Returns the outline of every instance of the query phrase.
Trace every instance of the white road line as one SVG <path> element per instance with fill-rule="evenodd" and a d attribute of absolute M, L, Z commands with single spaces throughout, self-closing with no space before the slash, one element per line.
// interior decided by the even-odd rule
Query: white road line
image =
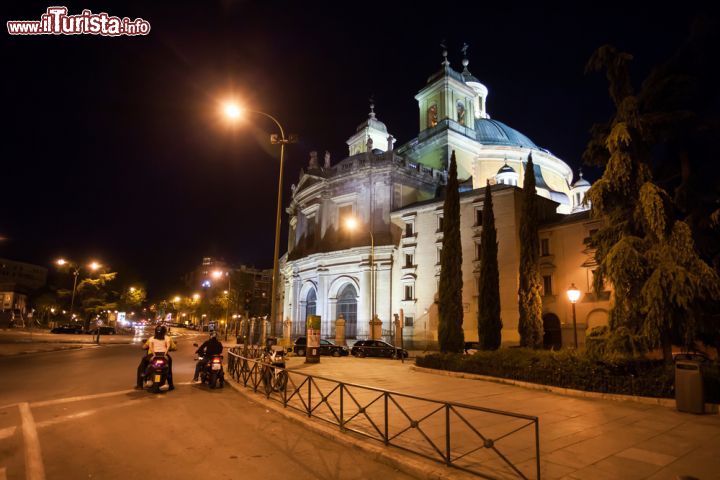
<path fill-rule="evenodd" d="M 29 403 L 20 403 L 19 407 L 22 423 L 22 427 L 25 449 L 25 467 L 27 480 L 45 480 L 45 475 L 39 439 L 33 416 L 30 407 Z"/>
<path fill-rule="evenodd" d="M 15 433 L 16 429 L 16 426 L 11 426 L 13 427 L 9 427 L 2 429 L 0 429 L 0 440 L 11 437 Z M 0 477 L 0 480 L 2 480 L 2 477 Z"/>
<path fill-rule="evenodd" d="M 86 417 L 102 411 L 115 408 L 119 408 L 127 406 L 136 406 L 140 400 L 131 400 L 129 401 L 123 402 L 93 409 L 79 412 L 65 416 L 55 418 L 37 423 L 37 428 L 43 428 L 61 423 Z M 153 398 L 152 396 L 147 398 Z"/>
<path fill-rule="evenodd" d="M 30 406 L 35 408 L 53 405 L 94 399 L 120 395 L 130 393 L 136 390 L 128 389 L 130 390 L 126 390 L 97 394 L 64 398 L 60 399 L 50 400 L 30 403 Z"/>
<path fill-rule="evenodd" d="M 0 410 L 9 408 L 14 407 L 15 407 L 19 404 L 15 403 L 11 403 L 13 404 L 9 404 L 0 406 Z"/>

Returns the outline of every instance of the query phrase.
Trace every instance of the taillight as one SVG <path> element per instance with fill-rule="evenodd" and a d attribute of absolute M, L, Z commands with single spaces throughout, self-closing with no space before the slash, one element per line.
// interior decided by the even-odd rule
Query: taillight
<path fill-rule="evenodd" d="M 212 361 L 212 363 L 221 363 L 221 359 L 219 358 L 214 358 Z"/>
<path fill-rule="evenodd" d="M 153 363 L 155 363 L 155 365 L 164 365 L 164 360 L 157 360 Z"/>

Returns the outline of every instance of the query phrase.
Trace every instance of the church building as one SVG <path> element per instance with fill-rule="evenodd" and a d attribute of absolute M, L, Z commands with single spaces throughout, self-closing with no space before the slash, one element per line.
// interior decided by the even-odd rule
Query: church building
<path fill-rule="evenodd" d="M 572 169 L 563 161 L 510 126 L 491 118 L 488 109 L 489 90 L 469 72 L 467 58 L 462 60 L 462 72 L 452 68 L 445 52 L 441 67 L 415 96 L 419 109 L 419 135 L 399 146 L 386 125 L 378 119 L 372 104 L 367 118 L 347 140 L 348 156 L 334 164 L 328 151 L 321 160 L 311 151 L 307 167 L 301 171 L 288 206 L 289 233 L 287 254 L 281 259 L 281 312 L 285 335 L 295 338 L 304 334 L 307 315 L 320 315 L 322 337 L 334 339 L 336 319 L 344 318 L 346 340 L 391 338 L 396 327 L 395 316 L 403 310 L 403 342 L 413 348 L 434 348 L 437 344 L 437 291 L 441 264 L 443 193 L 450 156 L 455 152 L 461 189 L 461 227 L 465 341 L 477 340 L 479 254 L 484 188 L 490 179 L 497 228 L 503 344 L 518 344 L 519 213 L 522 200 L 522 181 L 528 157 L 532 155 L 540 212 L 541 273 L 543 280 L 543 308 L 546 346 L 558 348 L 572 341 L 572 313 L 566 290 L 574 284 L 582 293 L 576 307 L 578 337 L 582 340 L 591 327 L 606 324 L 610 293 L 596 295 L 592 290 L 593 254 L 585 241 L 597 226 L 583 197 L 591 185 L 580 176 L 574 182 Z"/>

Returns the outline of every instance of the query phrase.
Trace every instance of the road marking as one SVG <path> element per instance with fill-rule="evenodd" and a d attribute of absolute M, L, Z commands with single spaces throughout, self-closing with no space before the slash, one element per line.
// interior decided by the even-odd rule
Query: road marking
<path fill-rule="evenodd" d="M 13 404 L 9 404 L 1 406 L 0 405 L 0 410 L 9 408 L 14 407 L 15 407 L 19 404 L 15 403 L 11 403 Z"/>
<path fill-rule="evenodd" d="M 102 407 L 83 411 L 37 423 L 37 428 L 43 428 L 61 423 L 86 417 L 105 410 L 137 405 L 139 401 L 144 399 L 132 400 Z M 150 399 L 154 397 L 146 397 Z"/>
<path fill-rule="evenodd" d="M 19 404 L 19 408 L 22 421 L 22 427 L 25 449 L 25 467 L 27 480 L 45 480 L 45 475 L 39 439 L 33 416 L 29 405 L 27 402 Z"/>
<path fill-rule="evenodd" d="M 36 402 L 29 403 L 31 407 L 41 407 L 53 405 L 94 399 L 120 395 L 134 392 L 135 390 L 130 389 L 126 390 L 89 395 L 70 397 L 59 399 Z"/>
<path fill-rule="evenodd" d="M 11 426 L 13 427 L 9 427 L 2 429 L 0 429 L 0 440 L 11 437 L 15 433 L 16 429 L 16 426 Z M 0 480 L 3 478 L 1 477 L 0 476 Z"/>

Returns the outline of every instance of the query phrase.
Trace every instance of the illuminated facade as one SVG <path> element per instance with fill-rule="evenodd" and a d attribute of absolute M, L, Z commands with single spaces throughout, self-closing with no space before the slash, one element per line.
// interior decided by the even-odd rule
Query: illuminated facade
<path fill-rule="evenodd" d="M 463 72 L 452 69 L 446 55 L 441 68 L 416 95 L 419 108 L 419 135 L 399 147 L 385 124 L 377 118 L 373 105 L 367 119 L 347 141 L 349 155 L 333 165 L 328 151 L 321 162 L 316 152 L 311 152 L 307 167 L 302 170 L 287 210 L 289 217 L 288 253 L 282 259 L 281 271 L 283 278 L 282 313 L 286 333 L 293 337 L 304 334 L 306 317 L 312 314 L 322 316 L 322 336 L 334 337 L 335 320 L 343 314 L 347 338 L 369 338 L 373 304 L 379 323 L 374 337 L 390 335 L 393 316 L 403 310 L 406 318 L 405 336 L 408 343 L 432 345 L 437 339 L 436 297 L 441 239 L 442 188 L 450 155 L 455 151 L 461 185 L 465 327 L 467 340 L 477 339 L 477 244 L 482 226 L 477 223 L 482 208 L 483 188 L 488 180 L 494 185 L 501 274 L 501 298 L 504 342 L 517 342 L 518 211 L 527 156 L 532 155 L 538 194 L 542 199 L 545 247 L 552 241 L 554 254 L 543 255 L 544 280 L 550 290 L 545 296 L 546 315 L 554 315 L 552 339 L 562 334 L 562 325 L 566 323 L 566 306 L 559 292 L 574 282 L 579 287 L 591 266 L 591 256 L 582 242 L 591 226 L 583 196 L 591 184 L 581 178 L 573 184 L 570 166 L 519 132 L 489 116 L 487 108 L 488 90 L 467 69 L 468 61 L 463 59 Z M 350 231 L 344 227 L 344 218 L 357 218 L 361 228 Z"/>

